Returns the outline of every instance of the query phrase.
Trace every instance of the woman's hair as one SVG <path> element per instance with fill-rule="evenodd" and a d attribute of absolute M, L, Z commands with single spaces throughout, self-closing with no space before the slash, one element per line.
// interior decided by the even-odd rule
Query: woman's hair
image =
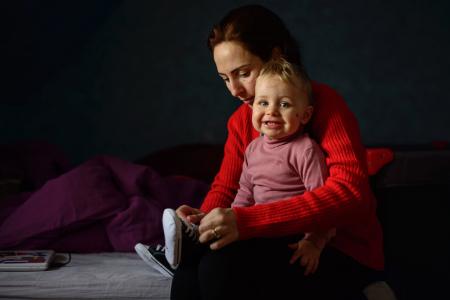
<path fill-rule="evenodd" d="M 303 69 L 299 48 L 298 44 L 292 36 L 281 19 L 274 13 L 268 9 L 260 5 L 247 5 L 233 9 L 217 24 L 213 27 L 208 38 L 207 44 L 212 53 L 215 46 L 225 41 L 234 41 L 238 42 L 253 54 L 259 57 L 262 61 L 266 62 L 273 58 L 273 54 L 275 53 Z"/>
<path fill-rule="evenodd" d="M 308 103 L 312 105 L 313 101 L 311 83 L 309 77 L 303 69 L 298 67 L 294 64 L 292 64 L 283 58 L 275 58 L 265 63 L 260 71 L 259 75 L 260 77 L 267 76 L 275 76 L 284 81 L 306 91 Z"/>

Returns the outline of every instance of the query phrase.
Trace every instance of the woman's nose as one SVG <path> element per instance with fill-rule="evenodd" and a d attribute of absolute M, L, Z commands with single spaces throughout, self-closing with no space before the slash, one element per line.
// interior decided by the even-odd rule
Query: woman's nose
<path fill-rule="evenodd" d="M 237 97 L 241 96 L 243 92 L 243 88 L 241 83 L 237 80 L 230 80 L 230 82 L 229 89 L 232 95 L 232 96 Z"/>

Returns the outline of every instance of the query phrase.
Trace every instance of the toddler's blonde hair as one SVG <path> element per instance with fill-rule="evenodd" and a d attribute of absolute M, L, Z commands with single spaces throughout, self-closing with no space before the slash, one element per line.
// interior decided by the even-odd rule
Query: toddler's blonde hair
<path fill-rule="evenodd" d="M 301 89 L 305 90 L 307 95 L 309 104 L 313 105 L 313 100 L 311 82 L 308 75 L 304 69 L 297 66 L 288 62 L 286 59 L 280 57 L 278 58 L 269 60 L 268 62 L 264 64 L 260 72 L 259 76 L 261 77 L 269 75 L 276 76 L 282 80 L 282 81 L 287 82 Z"/>

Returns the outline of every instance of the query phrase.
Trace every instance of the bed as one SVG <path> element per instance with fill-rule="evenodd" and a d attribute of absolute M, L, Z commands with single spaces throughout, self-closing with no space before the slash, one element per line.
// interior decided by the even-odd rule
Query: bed
<path fill-rule="evenodd" d="M 109 201 L 107 207 L 99 205 L 103 210 L 94 212 L 80 223 L 68 222 L 62 231 L 41 231 L 39 240 L 25 239 L 29 245 L 54 249 L 61 254 L 72 252 L 72 260 L 68 265 L 39 272 L 0 272 L 0 298 L 5 299 L 169 299 L 171 281 L 145 264 L 133 250 L 135 242 L 161 243 L 160 215 L 164 207 L 177 207 L 180 203 L 169 200 L 184 195 L 183 199 L 194 199 L 192 205 L 198 205 L 219 167 L 222 155 L 222 145 L 197 145 L 179 146 L 159 151 L 136 160 L 130 170 L 130 164 L 115 159 L 102 157 L 91 160 L 102 179 L 109 178 L 115 187 L 107 193 L 108 199 L 128 199 L 130 206 L 120 206 L 121 213 L 117 213 L 116 201 Z M 387 265 L 387 281 L 394 291 L 398 299 L 430 299 L 439 297 L 443 292 L 449 277 L 449 240 L 442 237 L 449 236 L 450 162 L 450 151 L 446 148 L 440 149 L 424 148 L 401 148 L 386 152 L 367 152 L 370 158 L 371 182 L 379 203 L 379 216 L 385 235 L 385 250 Z M 0 175 L 0 242 L 14 243 L 18 237 L 7 235 L 18 223 L 27 225 L 28 220 L 13 217 L 16 207 L 10 203 L 22 203 L 25 199 L 13 199 L 18 195 L 29 195 L 30 189 L 51 191 L 52 183 L 58 182 L 58 176 L 67 171 L 66 166 L 58 153 L 48 146 L 42 151 L 34 144 L 29 151 L 9 151 L 8 155 L 21 153 L 31 161 L 38 161 L 39 174 L 23 167 L 30 164 L 21 163 L 19 172 L 10 159 L 5 164 L 0 160 L 3 170 Z M 396 299 L 386 282 L 376 282 L 366 292 L 370 294 L 370 300 L 388 300 Z M 416 240 L 423 235 L 439 242 L 439 247 L 430 247 Z M 76 203 L 83 196 L 77 188 L 64 202 Z M 153 196 L 147 207 L 150 214 L 142 214 L 142 195 Z M 151 217 L 155 221 L 144 226 L 132 226 L 136 220 L 140 224 Z M 124 232 L 116 229 L 124 224 L 129 225 Z M 177 181 L 178 190 L 167 188 L 173 186 L 173 180 Z M 41 153 L 36 160 L 30 159 L 31 154 Z M 94 216 L 100 222 L 88 223 Z M 119 191 L 120 197 L 109 197 Z M 5 225 L 5 220 L 9 215 L 10 223 Z M 427 206 L 422 205 L 423 199 L 427 199 Z M 60 209 L 58 203 L 49 204 Z M 146 187 L 142 192 L 135 187 Z M 68 232 L 71 239 L 64 238 Z M 128 174 L 123 179 L 119 174 Z M 30 234 L 24 229 L 21 234 Z M 110 215 L 110 208 L 116 212 Z M 136 214 L 141 216 L 135 220 Z"/>
<path fill-rule="evenodd" d="M 33 142 L 10 145 L 0 145 L 0 250 L 53 249 L 57 254 L 57 263 L 70 253 L 71 261 L 65 266 L 52 266 L 48 271 L 22 272 L 0 272 L 0 299 L 169 299 L 171 280 L 145 264 L 134 251 L 134 245 L 139 242 L 150 244 L 162 243 L 161 215 L 164 208 L 169 207 L 175 208 L 188 198 L 192 205 L 198 206 L 209 187 L 204 181 L 187 176 L 173 175 L 161 175 L 151 167 L 142 163 L 134 163 L 110 156 L 97 156 L 72 168 L 56 146 L 41 142 Z"/>
<path fill-rule="evenodd" d="M 26 272 L 0 272 L 0 299 L 7 299 L 119 299 L 169 299 L 171 280 L 148 266 L 134 253 L 108 252 L 109 253 L 71 254 L 71 262 L 64 266 L 58 267 L 53 267 L 46 271 Z"/>
<path fill-rule="evenodd" d="M 171 278 L 167 278 L 148 266 L 134 253 L 112 253 L 72 254 L 71 263 L 61 267 L 53 267 L 46 271 L 30 272 L 0 272 L 0 299 L 58 299 L 62 300 L 77 299 L 108 299 L 112 300 L 143 299 L 162 300 L 170 298 Z M 395 297 L 386 282 L 376 282 L 364 291 L 370 300 L 395 300 Z"/>

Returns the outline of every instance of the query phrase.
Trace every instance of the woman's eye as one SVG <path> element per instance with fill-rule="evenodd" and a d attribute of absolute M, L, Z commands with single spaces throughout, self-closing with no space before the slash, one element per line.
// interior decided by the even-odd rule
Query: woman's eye
<path fill-rule="evenodd" d="M 240 72 L 239 75 L 241 77 L 248 77 L 250 74 L 250 72 Z"/>
<path fill-rule="evenodd" d="M 227 83 L 228 81 L 229 83 L 229 78 L 224 76 L 219 76 L 223 81 Z"/>

